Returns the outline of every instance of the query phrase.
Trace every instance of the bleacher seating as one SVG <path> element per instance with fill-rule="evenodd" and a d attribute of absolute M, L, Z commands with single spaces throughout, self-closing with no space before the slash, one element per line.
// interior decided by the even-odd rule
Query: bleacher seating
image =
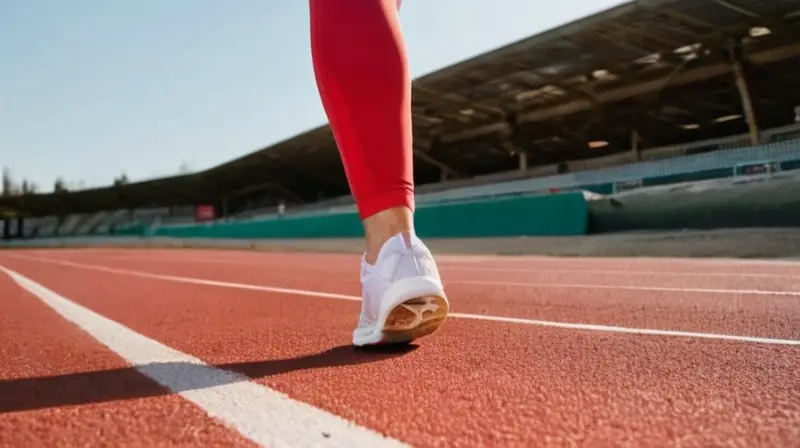
<path fill-rule="evenodd" d="M 111 233 L 111 228 L 129 212 L 128 210 L 118 210 L 106 213 L 104 218 L 100 220 L 94 228 L 95 229 L 90 230 L 90 234 L 96 234 L 105 235 Z"/>
<path fill-rule="evenodd" d="M 417 189 L 417 204 L 436 202 L 466 200 L 480 197 L 545 192 L 553 188 L 563 190 L 602 183 L 631 181 L 644 178 L 684 174 L 722 167 L 732 167 L 738 164 L 755 160 L 768 159 L 775 161 L 800 160 L 800 140 L 786 137 L 791 136 L 800 137 L 800 124 L 763 131 L 762 136 L 766 144 L 756 147 L 749 146 L 748 136 L 744 135 L 701 141 L 695 143 L 643 150 L 639 153 L 640 160 L 636 161 L 633 151 L 597 158 L 567 162 L 567 174 L 557 174 L 556 165 L 536 167 L 528 170 L 494 174 L 467 180 L 422 186 Z M 325 213 L 342 213 L 354 211 L 355 207 L 350 197 L 342 197 L 331 200 L 287 209 L 286 215 L 301 216 Z M 275 215 L 275 207 L 236 215 L 235 219 L 262 219 Z"/>
<path fill-rule="evenodd" d="M 60 236 L 66 236 L 74 234 L 75 229 L 79 226 L 82 220 L 86 219 L 86 215 L 74 214 L 65 217 L 61 222 L 56 230 L 56 234 Z"/>
<path fill-rule="evenodd" d="M 638 155 L 631 151 L 598 158 L 567 162 L 567 173 L 559 174 L 556 165 L 541 166 L 522 171 L 499 173 L 463 180 L 420 186 L 417 190 L 417 203 L 469 200 L 481 197 L 547 192 L 553 189 L 566 190 L 600 184 L 621 183 L 663 176 L 670 176 L 700 172 L 765 160 L 775 162 L 800 161 L 800 125 L 793 125 L 762 132 L 765 144 L 755 147 L 748 146 L 748 136 L 742 135 L 698 142 L 691 144 L 643 150 Z M 25 236 L 29 238 L 74 235 L 109 234 L 118 229 L 140 225 L 147 226 L 165 226 L 187 224 L 194 222 L 194 206 L 171 208 L 153 208 L 104 212 L 88 215 L 69 215 L 65 217 L 47 217 L 26 221 Z M 350 212 L 356 209 L 350 195 L 287 209 L 285 214 L 295 216 Z M 276 216 L 277 208 L 273 206 L 243 212 L 228 218 L 237 220 L 262 219 Z"/>
<path fill-rule="evenodd" d="M 90 234 L 95 227 L 104 219 L 107 217 L 108 213 L 106 212 L 100 212 L 89 216 L 85 218 L 75 230 L 74 235 L 86 235 Z"/>
<path fill-rule="evenodd" d="M 546 191 L 551 188 L 566 189 L 611 182 L 622 182 L 649 178 L 701 172 L 723 167 L 733 167 L 741 163 L 763 159 L 780 162 L 800 159 L 800 146 L 797 141 L 783 141 L 760 146 L 725 150 L 616 166 L 600 170 L 584 171 L 540 178 L 526 179 L 483 186 L 454 189 L 423 196 L 419 199 L 419 203 L 447 201 L 479 197 Z"/>
<path fill-rule="evenodd" d="M 50 237 L 55 236 L 56 232 L 59 222 L 59 218 L 55 216 L 50 216 L 42 219 L 41 223 L 37 229 L 35 237 Z"/>

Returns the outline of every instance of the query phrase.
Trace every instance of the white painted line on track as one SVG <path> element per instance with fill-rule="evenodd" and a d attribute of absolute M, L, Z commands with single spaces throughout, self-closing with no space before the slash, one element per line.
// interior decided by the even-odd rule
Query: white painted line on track
<path fill-rule="evenodd" d="M 314 446 L 351 447 L 355 446 L 382 447 L 406 447 L 404 443 L 386 437 L 313 406 L 294 400 L 283 394 L 251 381 L 246 376 L 211 366 L 194 357 L 166 346 L 75 303 L 20 274 L 0 266 L 0 271 L 4 272 L 23 288 L 36 296 L 64 318 L 71 322 L 129 362 L 136 370 L 203 409 L 207 414 L 229 426 L 258 445 L 269 447 L 310 447 Z"/>
<path fill-rule="evenodd" d="M 638 276 L 669 277 L 742 277 L 747 278 L 800 279 L 800 272 L 794 274 L 788 273 L 771 274 L 767 273 L 725 272 L 698 272 L 642 270 L 635 269 L 625 270 L 615 269 L 577 268 L 560 268 L 540 265 L 522 266 L 488 266 L 482 264 L 451 262 L 440 263 L 440 269 L 444 272 L 448 271 L 493 272 L 507 272 L 537 274 L 549 274 L 553 273 L 562 274 L 591 275 Z M 93 257 L 105 260 L 112 260 L 136 262 L 185 263 L 242 266 L 262 266 L 266 264 L 281 265 L 286 263 L 274 258 L 264 260 L 254 259 L 237 259 L 216 257 L 212 259 L 196 258 L 185 256 L 155 257 L 151 255 L 101 255 Z M 54 257 L 53 259 L 69 261 L 75 260 L 74 258 Z M 332 270 L 341 270 L 337 266 Z"/>
<path fill-rule="evenodd" d="M 795 268 L 800 268 L 800 258 L 768 259 L 742 258 L 705 257 L 649 256 L 565 256 L 556 255 L 550 256 L 536 255 L 450 255 L 445 254 L 436 259 L 469 263 L 476 263 L 500 261 L 511 262 L 536 262 L 557 263 L 561 262 L 570 263 L 576 262 L 583 263 L 596 263 L 628 261 L 655 263 L 675 263 L 697 265 L 720 265 L 781 266 Z"/>
<path fill-rule="evenodd" d="M 639 270 L 634 269 L 628 270 L 594 269 L 589 268 L 585 269 L 575 268 L 571 269 L 565 268 L 554 268 L 538 266 L 525 267 L 513 266 L 505 267 L 497 266 L 442 265 L 442 271 L 448 270 L 469 271 L 478 272 L 483 271 L 506 272 L 538 274 L 559 274 L 594 275 L 629 276 L 664 277 L 740 277 L 748 278 L 800 279 L 800 274 L 779 274 L 726 272 L 694 272 Z"/>
<path fill-rule="evenodd" d="M 506 317 L 487 316 L 459 313 L 452 313 L 448 316 L 460 318 L 532 325 L 575 330 L 644 335 L 723 340 L 741 342 L 780 345 L 800 346 L 800 340 L 792 340 L 721 334 L 668 330 L 633 328 L 577 323 L 570 323 Z"/>
<path fill-rule="evenodd" d="M 556 283 L 514 282 L 489 281 L 469 280 L 456 280 L 447 283 L 451 284 L 482 285 L 499 287 L 502 286 L 507 286 L 529 288 L 559 288 L 582 289 L 600 289 L 663 292 L 690 293 L 717 294 L 760 295 L 779 296 L 787 296 L 800 297 L 800 291 L 782 291 L 750 289 L 730 289 L 679 287 L 663 287 L 620 285 L 586 284 Z"/>
<path fill-rule="evenodd" d="M 560 283 L 512 282 L 472 280 L 455 280 L 446 282 L 447 285 L 460 284 L 468 284 L 494 286 L 508 286 L 534 288 L 602 289 L 663 292 L 753 295 L 782 296 L 800 296 L 800 291 L 785 291 L 746 289 L 690 288 L 661 287 L 647 286 L 624 285 L 584 284 Z M 17 258 L 75 267 L 106 271 L 110 273 L 115 273 L 133 275 L 143 275 L 147 277 L 158 278 L 166 280 L 181 281 L 187 277 L 172 276 L 132 270 L 113 268 L 97 265 L 74 262 L 59 258 L 49 258 L 13 255 Z M 238 289 L 268 288 L 270 292 L 295 294 L 331 298 L 347 298 L 351 299 L 354 297 L 340 294 L 320 292 L 304 294 L 303 290 L 266 286 L 242 284 L 236 283 Z M 219 286 L 216 281 L 196 278 L 191 278 L 194 283 Z"/>
<path fill-rule="evenodd" d="M 777 345 L 800 346 L 800 340 L 768 338 L 749 336 L 669 330 L 635 328 L 590 324 L 561 322 L 509 317 L 462 313 L 450 313 L 448 317 L 477 320 L 538 326 L 586 331 L 671 337 L 691 338 Z M 219 281 L 188 277 L 166 275 L 112 268 L 102 266 L 16 255 L 14 257 L 89 270 L 190 284 L 295 295 L 354 301 L 361 301 L 361 297 L 349 295 L 316 291 Z"/>

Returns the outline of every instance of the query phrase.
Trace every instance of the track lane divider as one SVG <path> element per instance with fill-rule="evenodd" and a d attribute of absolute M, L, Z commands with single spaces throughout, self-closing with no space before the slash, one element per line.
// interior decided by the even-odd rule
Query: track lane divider
<path fill-rule="evenodd" d="M 407 447 L 407 445 L 308 404 L 294 400 L 286 395 L 252 381 L 246 376 L 209 365 L 199 359 L 162 344 L 90 310 L 14 271 L 0 265 L 0 270 L 59 314 L 131 364 L 137 371 L 196 405 L 211 416 L 260 446 L 271 447 L 304 447 L 321 446 L 342 447 L 365 446 L 380 448 Z"/>
<path fill-rule="evenodd" d="M 637 328 L 581 323 L 562 322 L 489 315 L 452 312 L 447 316 L 453 318 L 538 326 L 573 330 L 651 336 L 688 338 L 774 345 L 800 346 L 800 340 L 757 337 L 753 336 L 657 329 Z M 202 279 L 197 278 L 158 274 L 146 272 L 112 268 L 103 266 L 42 258 L 17 255 L 13 257 L 81 269 L 131 276 L 190 284 L 303 296 L 353 301 L 361 301 L 360 297 L 351 295 L 287 288 Z M 725 290 L 734 294 L 736 290 Z"/>

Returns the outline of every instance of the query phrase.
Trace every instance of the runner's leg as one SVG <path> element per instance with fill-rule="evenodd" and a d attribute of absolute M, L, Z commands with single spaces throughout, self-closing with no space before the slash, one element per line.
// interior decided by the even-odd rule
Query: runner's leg
<path fill-rule="evenodd" d="M 416 237 L 413 227 L 414 193 L 411 112 L 411 85 L 404 42 L 398 16 L 399 0 L 310 0 L 312 58 L 319 92 L 338 147 L 350 187 L 365 229 L 366 249 L 362 262 L 363 307 L 358 327 L 354 333 L 354 343 L 358 345 L 414 339 L 434 331 L 446 317 L 448 306 L 435 262 L 427 247 Z"/>

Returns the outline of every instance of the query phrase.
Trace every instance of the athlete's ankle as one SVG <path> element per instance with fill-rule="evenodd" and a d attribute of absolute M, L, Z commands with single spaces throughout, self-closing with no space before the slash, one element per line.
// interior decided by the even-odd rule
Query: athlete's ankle
<path fill-rule="evenodd" d="M 408 207 L 395 207 L 380 212 L 367 218 L 363 222 L 365 233 L 366 246 L 365 255 L 365 261 L 369 264 L 374 264 L 383 245 L 391 238 L 401 233 L 413 231 L 413 213 Z"/>

